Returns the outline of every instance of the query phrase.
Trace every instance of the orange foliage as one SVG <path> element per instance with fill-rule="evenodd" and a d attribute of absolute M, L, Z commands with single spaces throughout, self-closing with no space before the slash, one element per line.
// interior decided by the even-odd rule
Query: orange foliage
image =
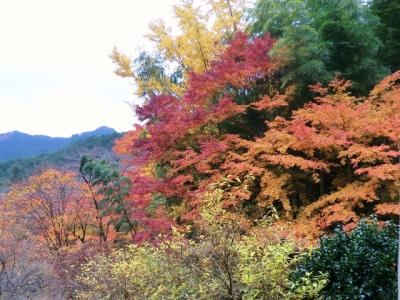
<path fill-rule="evenodd" d="M 85 242 L 90 236 L 89 232 L 93 222 L 93 208 L 89 200 L 85 195 L 85 191 L 82 185 L 76 181 L 76 174 L 69 172 L 62 172 L 55 170 L 49 169 L 38 175 L 30 177 L 26 183 L 21 183 L 13 186 L 3 202 L 4 214 L 10 227 L 14 223 L 22 224 L 34 238 L 46 244 L 49 249 L 57 249 L 74 244 L 78 241 L 81 243 Z"/>
<path fill-rule="evenodd" d="M 130 175 L 134 188 L 130 197 L 134 206 L 142 208 L 141 219 L 143 224 L 151 224 L 154 216 L 148 213 L 148 207 L 154 204 L 154 197 L 165 200 L 157 202 L 163 209 L 162 218 L 173 217 L 176 224 L 196 220 L 206 192 L 216 182 L 222 184 L 222 206 L 236 215 L 238 222 L 244 220 L 254 221 L 264 215 L 268 206 L 274 205 L 284 219 L 291 221 L 298 232 L 306 232 L 303 227 L 326 230 L 337 224 L 342 224 L 349 228 L 363 216 L 368 216 L 376 209 L 378 213 L 393 212 L 392 208 L 379 206 L 384 203 L 392 204 L 399 199 L 400 167 L 398 160 L 400 156 L 400 71 L 386 78 L 376 86 L 367 98 L 357 98 L 348 93 L 351 82 L 335 78 L 326 88 L 319 85 L 311 87 L 317 97 L 302 108 L 292 111 L 289 119 L 286 98 L 278 93 L 275 84 L 276 66 L 267 56 L 273 42 L 268 36 L 251 40 L 240 33 L 207 73 L 191 74 L 186 91 L 181 100 L 174 95 L 163 95 L 152 98 L 142 106 L 136 109 L 139 119 L 146 122 L 118 141 L 115 150 L 130 156 Z"/>
<path fill-rule="evenodd" d="M 316 98 L 316 103 L 309 103 L 305 107 L 294 112 L 292 118 L 288 120 L 277 118 L 268 124 L 270 128 L 263 137 L 258 139 L 253 143 L 246 143 L 247 152 L 241 155 L 241 160 L 251 165 L 264 168 L 267 180 L 260 176 L 261 190 L 256 198 L 259 202 L 265 195 L 275 195 L 276 201 L 282 202 L 282 209 L 289 218 L 297 217 L 300 222 L 306 222 L 305 218 L 315 218 L 324 229 L 339 223 L 344 224 L 350 227 L 362 217 L 374 212 L 371 208 L 376 207 L 377 214 L 396 213 L 398 205 L 393 203 L 399 200 L 400 175 L 398 159 L 400 155 L 400 122 L 400 88 L 399 83 L 400 71 L 383 80 L 371 93 L 367 99 L 356 99 L 347 92 L 349 82 L 336 79 L 330 84 L 330 94 L 319 86 L 313 89 L 323 94 Z M 276 182 L 276 178 L 283 178 L 285 182 Z M 383 200 L 388 204 L 380 204 Z"/>

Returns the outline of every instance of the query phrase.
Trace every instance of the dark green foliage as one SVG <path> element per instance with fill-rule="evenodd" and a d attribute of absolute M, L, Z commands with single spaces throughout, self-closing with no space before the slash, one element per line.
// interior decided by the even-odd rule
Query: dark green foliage
<path fill-rule="evenodd" d="M 390 70 L 390 72 L 394 72 L 400 69 L 400 1 L 396 0 L 373 0 L 371 4 L 371 8 L 374 14 L 379 17 L 380 21 L 377 30 L 377 36 L 381 39 L 383 46 L 379 53 L 379 57 L 382 61 Z"/>
<path fill-rule="evenodd" d="M 330 237 L 325 237 L 321 239 L 319 248 L 313 250 L 311 254 L 304 257 L 300 262 L 296 270 L 292 275 L 294 281 L 298 281 L 305 277 L 307 273 L 317 274 L 322 273 L 326 274 L 329 281 L 327 285 L 323 290 L 323 295 L 324 299 L 396 299 L 397 291 L 396 265 L 397 261 L 398 241 L 398 230 L 396 225 L 388 224 L 381 229 L 376 223 L 361 221 L 357 228 L 348 234 L 337 228 L 334 235 Z"/>
<path fill-rule="evenodd" d="M 272 55 L 280 60 L 284 67 L 283 86 L 294 84 L 298 85 L 298 93 L 304 98 L 307 94 L 308 85 L 317 82 L 327 82 L 335 73 L 339 73 L 343 78 L 353 80 L 353 92 L 360 94 L 366 94 L 375 83 L 385 75 L 385 68 L 380 64 L 378 53 L 381 43 L 374 30 L 379 20 L 372 13 L 368 6 L 357 0 L 338 0 L 334 1 L 324 0 L 278 0 L 259 0 L 253 12 L 255 22 L 252 29 L 254 33 L 259 34 L 270 31 L 278 41 L 273 50 Z"/>
<path fill-rule="evenodd" d="M 95 192 L 97 196 L 98 209 L 100 210 L 103 216 L 112 216 L 111 219 L 116 230 L 124 232 L 129 232 L 135 229 L 135 223 L 129 216 L 129 208 L 126 199 L 129 194 L 131 187 L 131 181 L 126 177 L 121 175 L 116 167 L 113 166 L 105 160 L 93 159 L 87 156 L 83 156 L 81 159 L 80 169 L 81 176 L 91 189 Z"/>
<path fill-rule="evenodd" d="M 79 168 L 80 157 L 84 154 L 89 154 L 94 157 L 99 158 L 103 158 L 109 161 L 117 162 L 118 158 L 112 151 L 114 141 L 123 135 L 115 133 L 110 135 L 94 136 L 78 140 L 71 145 L 54 153 L 48 154 L 43 154 L 38 156 L 7 161 L 5 162 L 0 162 L 0 192 L 4 190 L 9 185 L 25 179 L 37 172 L 43 171 L 48 168 L 52 168 L 75 171 Z"/>
<path fill-rule="evenodd" d="M 24 176 L 23 171 L 18 165 L 14 164 L 13 164 L 10 169 L 10 175 L 9 179 L 11 183 L 15 183 L 23 179 Z"/>
<path fill-rule="evenodd" d="M 308 16 L 304 15 L 307 11 L 305 5 L 305 1 L 299 0 L 277 0 L 273 1 L 265 0 L 259 0 L 252 14 L 255 19 L 252 25 L 252 31 L 259 34 L 262 33 L 269 32 L 273 38 L 278 39 L 283 37 L 288 27 L 306 24 Z"/>

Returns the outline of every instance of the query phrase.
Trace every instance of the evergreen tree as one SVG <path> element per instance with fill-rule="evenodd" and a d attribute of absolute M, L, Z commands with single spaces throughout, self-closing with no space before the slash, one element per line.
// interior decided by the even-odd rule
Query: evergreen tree
<path fill-rule="evenodd" d="M 284 69 L 283 82 L 283 87 L 293 84 L 298 85 L 298 90 L 303 97 L 307 95 L 308 85 L 317 82 L 326 82 L 336 73 L 353 82 L 353 91 L 357 94 L 365 94 L 386 73 L 378 58 L 378 52 L 382 44 L 374 31 L 379 21 L 372 13 L 368 6 L 357 0 L 340 0 L 336 1 L 316 0 L 292 0 L 288 1 L 260 0 L 253 11 L 255 21 L 252 29 L 254 33 L 259 34 L 266 32 L 271 32 L 272 36 L 278 39 L 271 56 L 276 57 Z"/>
<path fill-rule="evenodd" d="M 374 14 L 380 18 L 380 22 L 377 28 L 377 34 L 383 43 L 383 46 L 379 52 L 379 56 L 383 63 L 389 68 L 392 73 L 400 69 L 400 2 L 397 0 L 374 0 L 371 4 L 371 8 Z"/>

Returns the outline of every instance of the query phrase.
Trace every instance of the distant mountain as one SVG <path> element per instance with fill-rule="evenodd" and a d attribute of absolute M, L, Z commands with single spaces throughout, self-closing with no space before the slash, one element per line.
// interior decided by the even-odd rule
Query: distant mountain
<path fill-rule="evenodd" d="M 96 136 L 109 135 L 116 133 L 116 131 L 112 128 L 104 126 L 102 126 L 92 131 L 84 132 L 79 134 L 75 134 L 71 136 L 71 139 L 75 140 L 85 138 Z"/>
<path fill-rule="evenodd" d="M 77 172 L 79 168 L 80 160 L 83 155 L 88 155 L 94 158 L 104 159 L 113 164 L 117 165 L 120 158 L 113 152 L 112 148 L 116 139 L 123 135 L 114 131 L 112 134 L 101 135 L 84 137 L 87 133 L 82 134 L 66 147 L 50 154 L 42 154 L 37 156 L 5 161 L 0 163 L 0 194 L 6 190 L 9 185 L 25 179 L 33 174 L 48 168 L 56 168 L 56 169 L 73 171 Z M 106 132 L 103 129 L 96 132 Z"/>
<path fill-rule="evenodd" d="M 90 137 L 94 137 L 113 134 L 117 132 L 114 129 L 104 126 L 96 129 L 96 130 L 73 135 L 69 138 L 55 137 L 51 137 L 43 135 L 31 135 L 17 131 L 7 132 L 9 133 L 0 134 L 0 161 L 4 161 L 21 158 L 31 157 L 43 154 L 53 153 L 72 144 L 76 141 Z"/>

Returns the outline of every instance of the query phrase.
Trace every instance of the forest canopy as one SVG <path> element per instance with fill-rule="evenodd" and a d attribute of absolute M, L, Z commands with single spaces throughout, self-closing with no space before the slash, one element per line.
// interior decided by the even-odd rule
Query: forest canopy
<path fill-rule="evenodd" d="M 53 284 L 61 285 L 65 296 L 80 299 L 395 299 L 397 286 L 398 220 L 400 213 L 400 74 L 397 51 L 400 41 L 396 23 L 400 18 L 400 7 L 395 1 L 321 0 L 259 0 L 254 5 L 242 0 L 215 0 L 199 1 L 183 0 L 173 8 L 177 26 L 173 31 L 164 20 L 150 24 L 147 38 L 153 50 L 141 50 L 134 59 L 114 48 L 110 56 L 116 65 L 115 74 L 133 82 L 141 102 L 133 108 L 139 122 L 115 142 L 114 151 L 121 156 L 120 166 L 116 166 L 105 160 L 83 155 L 75 171 L 49 169 L 11 186 L 1 203 L 0 249 L 9 256 L 0 256 L 3 267 L 0 274 L 0 296 L 15 297 L 37 294 L 40 288 L 24 290 L 24 282 L 18 290 L 10 289 L 8 260 L 19 255 L 13 245 L 30 243 L 50 254 L 46 264 L 35 256 L 40 265 L 32 273 L 23 261 L 15 267 L 35 278 L 40 275 L 55 278 Z M 26 241 L 18 239 L 22 231 Z"/>

